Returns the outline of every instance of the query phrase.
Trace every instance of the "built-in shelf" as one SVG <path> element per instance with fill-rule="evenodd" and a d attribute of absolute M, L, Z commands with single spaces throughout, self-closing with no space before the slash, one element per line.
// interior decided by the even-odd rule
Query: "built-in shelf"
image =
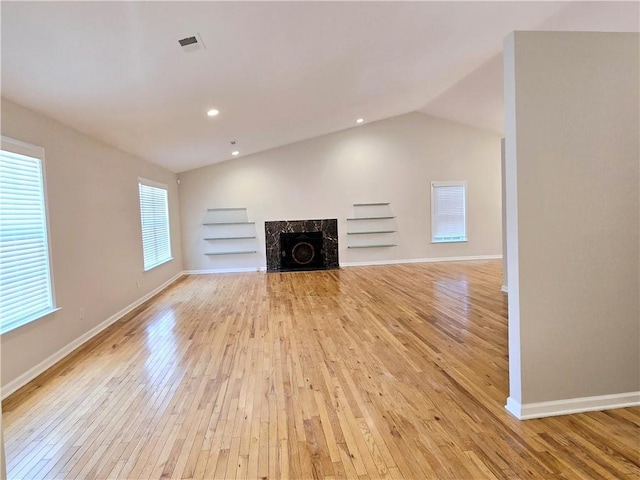
<path fill-rule="evenodd" d="M 395 218 L 389 202 L 370 202 L 366 203 L 354 203 L 353 208 L 354 215 L 346 220 L 351 221 L 352 231 L 347 232 L 348 240 L 348 244 L 347 248 L 352 249 L 383 248 L 396 246 L 393 234 L 397 232 L 395 223 L 388 221 Z"/>
<path fill-rule="evenodd" d="M 225 255 L 246 254 L 252 254 L 257 253 L 256 250 L 247 250 L 245 251 L 230 251 L 212 252 L 208 252 L 204 254 L 210 256 L 215 255 Z"/>
<path fill-rule="evenodd" d="M 223 250 L 204 252 L 208 256 L 245 255 L 257 254 L 255 222 L 248 221 L 247 209 L 243 207 L 222 207 L 220 208 L 208 208 L 201 225 L 217 228 L 206 228 L 206 235 L 202 238 L 208 242 L 217 242 L 214 244 Z M 207 248 L 212 248 L 213 244 L 209 243 Z M 220 244 L 219 241 L 226 241 L 227 243 Z"/>
<path fill-rule="evenodd" d="M 356 207 L 373 206 L 379 206 L 390 205 L 390 202 L 375 202 L 373 203 L 357 203 L 353 204 L 355 208 Z"/>
<path fill-rule="evenodd" d="M 208 212 L 212 212 L 231 211 L 242 211 L 247 209 L 244 207 L 231 207 L 229 208 L 213 208 L 207 209 Z"/>
<path fill-rule="evenodd" d="M 242 221 L 244 222 L 207 222 L 202 224 L 205 225 L 209 225 L 207 226 L 214 225 L 251 225 L 256 223 L 254 222 L 246 222 Z"/>
<path fill-rule="evenodd" d="M 359 217 L 347 218 L 348 221 L 357 220 L 375 220 L 388 219 L 392 219 L 396 217 L 394 216 L 371 216 L 367 217 Z"/>
<path fill-rule="evenodd" d="M 250 236 L 228 236 L 214 237 L 204 238 L 204 240 L 212 240 L 210 241 L 217 240 L 229 240 L 250 239 L 254 239 L 257 237 L 254 235 Z"/>

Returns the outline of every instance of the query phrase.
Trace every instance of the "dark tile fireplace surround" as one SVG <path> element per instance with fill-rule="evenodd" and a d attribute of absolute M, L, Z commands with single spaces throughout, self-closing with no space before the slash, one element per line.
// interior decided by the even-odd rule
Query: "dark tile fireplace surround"
<path fill-rule="evenodd" d="M 328 269 L 339 268 L 338 253 L 338 242 L 337 219 L 319 219 L 321 220 L 265 221 L 266 258 L 267 272 Z"/>

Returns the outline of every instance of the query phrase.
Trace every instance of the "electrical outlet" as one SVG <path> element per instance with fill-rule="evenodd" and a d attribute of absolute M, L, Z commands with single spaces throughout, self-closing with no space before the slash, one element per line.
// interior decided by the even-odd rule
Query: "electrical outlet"
<path fill-rule="evenodd" d="M 137 279 L 136 284 L 137 288 L 140 288 L 140 281 L 138 280 Z"/>
<path fill-rule="evenodd" d="M 85 313 L 83 308 L 80 308 L 79 313 L 79 318 L 82 319 L 84 318 L 85 314 Z"/>

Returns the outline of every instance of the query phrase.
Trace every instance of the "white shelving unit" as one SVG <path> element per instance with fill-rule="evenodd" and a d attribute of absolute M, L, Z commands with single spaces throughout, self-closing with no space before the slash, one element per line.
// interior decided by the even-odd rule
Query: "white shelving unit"
<path fill-rule="evenodd" d="M 372 248 L 384 248 L 397 246 L 394 240 L 394 235 L 396 232 L 395 216 L 392 214 L 390 202 L 376 202 L 372 203 L 357 203 L 353 204 L 354 210 L 354 217 L 347 218 L 348 224 L 347 238 L 348 242 L 347 248 L 351 249 Z"/>
<path fill-rule="evenodd" d="M 232 255 L 249 255 L 258 253 L 256 245 L 257 241 L 255 222 L 248 221 L 247 208 L 212 208 L 207 210 L 202 224 L 206 227 L 206 235 L 203 239 L 208 243 L 208 248 L 205 254 L 209 256 Z"/>

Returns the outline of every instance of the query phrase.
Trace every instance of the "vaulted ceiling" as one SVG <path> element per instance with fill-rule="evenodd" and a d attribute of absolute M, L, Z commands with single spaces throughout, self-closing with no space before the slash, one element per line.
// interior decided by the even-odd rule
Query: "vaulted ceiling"
<path fill-rule="evenodd" d="M 417 111 L 499 132 L 502 128 L 502 41 L 513 30 L 639 31 L 639 2 L 6 2 L 2 2 L 2 95 L 116 147 L 178 172 L 230 159 L 235 149 L 241 156 L 355 126 L 356 119 L 363 118 L 365 123 Z M 198 35 L 204 48 L 186 52 L 177 41 Z M 221 112 L 213 118 L 205 114 L 213 107 Z"/>

